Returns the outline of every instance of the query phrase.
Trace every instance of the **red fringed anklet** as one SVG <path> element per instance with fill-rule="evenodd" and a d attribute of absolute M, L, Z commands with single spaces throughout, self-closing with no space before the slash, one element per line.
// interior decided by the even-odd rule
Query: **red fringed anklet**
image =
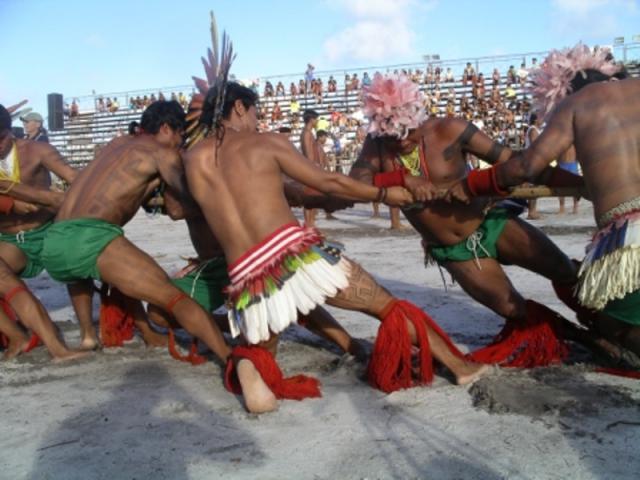
<path fill-rule="evenodd" d="M 568 356 L 568 349 L 560 334 L 562 317 L 552 310 L 532 300 L 526 300 L 527 319 L 522 324 L 508 319 L 504 327 L 491 344 L 468 355 L 471 360 L 482 363 L 498 364 L 503 367 L 513 367 L 530 368 L 561 363 Z"/>
<path fill-rule="evenodd" d="M 115 347 L 122 346 L 124 342 L 133 339 L 135 326 L 133 316 L 129 311 L 128 306 L 128 298 L 115 288 L 109 288 L 109 285 L 104 284 L 100 292 L 101 300 L 99 323 L 101 341 L 104 347 Z"/>
<path fill-rule="evenodd" d="M 407 301 L 393 299 L 381 312 L 382 322 L 378 332 L 368 369 L 368 375 L 369 383 L 374 387 L 388 393 L 400 389 L 412 387 L 416 384 L 429 384 L 433 378 L 433 372 L 432 359 L 426 325 L 441 337 L 447 346 L 457 357 L 464 358 L 462 354 L 439 326 L 421 309 Z M 419 362 L 420 370 L 417 382 L 413 381 L 411 355 L 412 345 L 407 326 L 407 320 L 411 321 L 415 329 L 419 351 Z"/>
<path fill-rule="evenodd" d="M 174 359 L 194 365 L 199 365 L 206 362 L 206 358 L 198 353 L 198 341 L 195 337 L 192 341 L 188 355 L 183 355 L 178 351 L 175 340 L 175 335 L 174 330 L 170 327 L 168 334 L 168 349 L 170 354 Z"/>
<path fill-rule="evenodd" d="M 268 350 L 255 346 L 235 346 L 227 362 L 224 381 L 226 387 L 230 392 L 241 395 L 242 391 L 236 372 L 235 361 L 242 359 L 246 359 L 252 362 L 269 388 L 278 399 L 285 399 L 300 400 L 322 396 L 319 387 L 320 383 L 317 379 L 303 375 L 297 375 L 285 379 L 273 356 Z"/>
<path fill-rule="evenodd" d="M 10 301 L 20 292 L 28 292 L 28 290 L 24 284 L 20 284 L 12 289 L 5 295 L 3 299 L 0 299 L 0 305 L 6 314 L 12 321 L 17 322 L 18 318 L 10 305 Z M 28 343 L 22 350 L 23 353 L 27 353 L 42 344 L 40 337 L 34 332 L 32 332 Z M 0 332 L 0 346 L 7 348 L 9 344 L 9 339 Z"/>

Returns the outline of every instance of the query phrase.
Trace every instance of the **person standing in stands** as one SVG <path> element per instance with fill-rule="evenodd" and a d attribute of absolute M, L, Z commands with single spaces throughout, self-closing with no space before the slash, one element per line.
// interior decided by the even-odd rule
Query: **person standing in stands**
<path fill-rule="evenodd" d="M 23 123 L 25 134 L 26 135 L 25 139 L 35 141 L 49 143 L 47 132 L 43 126 L 43 117 L 39 113 L 31 112 L 19 118 Z"/>

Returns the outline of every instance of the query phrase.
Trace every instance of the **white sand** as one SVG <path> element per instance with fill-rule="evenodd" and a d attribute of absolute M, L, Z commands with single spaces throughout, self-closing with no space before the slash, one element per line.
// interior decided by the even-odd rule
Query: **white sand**
<path fill-rule="evenodd" d="M 589 364 L 523 372 L 505 371 L 470 388 L 453 386 L 448 379 L 439 377 L 432 387 L 417 388 L 386 395 L 369 387 L 362 379 L 362 367 L 297 326 L 286 333 L 278 357 L 286 373 L 310 373 L 322 381 L 323 399 L 281 402 L 277 412 L 261 416 L 246 414 L 237 398 L 223 390 L 220 367 L 212 362 L 195 368 L 172 360 L 164 349 L 145 349 L 138 339 L 121 349 L 110 349 L 69 365 L 51 365 L 43 348 L 24 356 L 15 362 L 0 364 L 0 478 L 13 479 L 278 479 L 386 479 L 390 478 L 481 479 L 516 478 L 539 479 L 637 478 L 640 471 L 640 381 L 592 373 Z M 387 220 L 369 220 L 369 206 L 337 213 L 340 221 L 319 220 L 330 236 L 345 243 L 349 257 L 359 261 L 388 289 L 426 309 L 465 351 L 487 342 L 503 323 L 496 315 L 474 302 L 455 285 L 444 291 L 437 267 L 423 268 L 419 238 L 411 231 L 393 235 L 386 230 Z M 129 238 L 152 255 L 169 272 L 182 265 L 180 256 L 192 254 L 184 224 L 140 215 L 126 228 Z M 580 257 L 592 222 L 590 207 L 584 202 L 579 216 L 547 215 L 535 224 L 551 228 L 552 238 L 571 256 Z M 29 282 L 73 346 L 79 339 L 64 287 L 43 276 Z M 554 296 L 549 282 L 520 268 L 506 268 L 517 289 L 573 318 Z M 373 339 L 378 324 L 363 315 L 330 309 L 353 335 Z M 541 213 L 556 212 L 557 200 L 542 200 Z"/>

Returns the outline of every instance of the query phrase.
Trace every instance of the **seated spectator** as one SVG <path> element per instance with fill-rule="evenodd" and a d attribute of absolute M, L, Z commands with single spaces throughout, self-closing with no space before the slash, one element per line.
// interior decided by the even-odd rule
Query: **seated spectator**
<path fill-rule="evenodd" d="M 130 110 L 136 110 L 136 101 L 135 97 L 130 97 L 129 101 L 129 105 L 128 105 Z"/>
<path fill-rule="evenodd" d="M 277 103 L 276 101 L 271 114 L 271 121 L 275 123 L 276 122 L 278 122 L 282 120 L 283 116 L 281 109 L 278 102 Z"/>
<path fill-rule="evenodd" d="M 172 92 L 170 98 L 171 101 L 176 101 L 177 103 L 178 99 L 177 101 L 177 96 L 175 92 Z"/>
<path fill-rule="evenodd" d="M 186 96 L 182 93 L 184 92 L 179 92 L 178 95 L 178 101 L 185 110 L 188 108 L 188 102 Z"/>
<path fill-rule="evenodd" d="M 499 102 L 500 100 L 500 93 L 497 85 L 494 85 L 492 89 L 491 96 L 491 100 L 494 102 Z"/>
<path fill-rule="evenodd" d="M 151 105 L 149 104 L 153 103 L 157 101 L 157 99 L 154 93 L 152 93 L 149 98 L 148 103 L 146 106 Z"/>
<path fill-rule="evenodd" d="M 307 92 L 306 84 L 303 78 L 299 80 L 298 88 L 299 94 L 304 96 Z"/>
<path fill-rule="evenodd" d="M 505 92 L 505 98 L 510 99 L 514 99 L 516 96 L 516 92 L 513 86 L 512 87 L 512 83 L 508 83 Z"/>
<path fill-rule="evenodd" d="M 452 69 L 449 67 L 448 66 L 445 76 L 445 82 L 450 83 L 450 82 L 454 82 L 454 75 Z"/>
<path fill-rule="evenodd" d="M 447 101 L 451 102 L 455 102 L 456 96 L 455 88 L 451 87 L 448 89 L 447 97 Z"/>
<path fill-rule="evenodd" d="M 440 66 L 436 66 L 435 70 L 434 71 L 434 80 L 436 84 L 439 84 L 441 81 L 441 76 L 442 70 Z"/>
<path fill-rule="evenodd" d="M 492 83 L 494 87 L 497 87 L 499 85 L 500 81 L 500 74 L 498 69 L 496 68 L 494 68 L 492 75 Z"/>
<path fill-rule="evenodd" d="M 351 80 L 351 86 L 350 90 L 353 91 L 358 91 L 360 87 L 360 85 L 358 75 L 357 73 L 354 73 Z"/>
<path fill-rule="evenodd" d="M 447 102 L 446 111 L 446 116 L 450 118 L 454 117 L 455 115 L 455 106 L 452 100 Z"/>
<path fill-rule="evenodd" d="M 483 73 L 479 73 L 478 77 L 476 79 L 477 94 L 478 98 L 484 98 L 485 92 L 485 82 L 484 78 Z"/>
<path fill-rule="evenodd" d="M 298 93 L 298 89 L 295 83 L 291 81 L 290 85 L 289 90 L 290 88 L 290 96 L 293 98 L 297 97 Z"/>
<path fill-rule="evenodd" d="M 160 91 L 158 96 L 158 100 L 161 101 L 166 101 L 164 94 Z"/>
<path fill-rule="evenodd" d="M 264 94 L 265 97 L 273 97 L 274 95 L 274 89 L 272 83 L 269 81 L 268 81 L 265 83 Z"/>
<path fill-rule="evenodd" d="M 337 82 L 333 76 L 334 75 L 331 75 L 327 83 L 327 91 L 331 93 L 333 93 L 337 91 Z"/>
<path fill-rule="evenodd" d="M 528 70 L 526 68 L 526 64 L 524 63 L 523 62 L 517 72 L 517 80 L 519 84 L 524 85 L 526 82 L 528 74 Z"/>
<path fill-rule="evenodd" d="M 279 81 L 276 86 L 276 90 L 275 95 L 278 96 L 285 96 L 285 89 L 283 83 L 280 81 Z"/>
<path fill-rule="evenodd" d="M 111 111 L 112 103 L 111 99 L 108 97 L 107 96 L 106 105 L 106 111 Z"/>
<path fill-rule="evenodd" d="M 114 97 L 110 107 L 109 108 L 109 112 L 114 113 L 119 110 L 119 105 L 118 101 L 116 97 Z M 73 103 L 72 105 L 72 110 L 73 108 Z"/>
<path fill-rule="evenodd" d="M 319 105 L 323 103 L 323 84 L 322 79 L 319 78 L 315 80 L 315 85 L 312 92 L 315 95 L 316 101 Z"/>
<path fill-rule="evenodd" d="M 345 92 L 349 92 L 351 89 L 351 77 L 349 74 L 345 74 L 344 84 L 345 88 Z"/>
<path fill-rule="evenodd" d="M 43 117 L 38 113 L 34 112 L 30 112 L 20 118 L 23 124 L 24 133 L 27 140 L 32 140 L 32 141 L 48 143 L 49 141 L 46 129 L 43 126 Z"/>
<path fill-rule="evenodd" d="M 464 86 L 466 86 L 467 82 L 471 82 L 475 76 L 475 70 L 471 64 L 470 62 L 467 62 L 466 66 L 463 72 L 462 82 Z"/>
<path fill-rule="evenodd" d="M 101 113 L 103 113 L 107 111 L 107 108 L 104 100 L 103 97 L 99 97 L 98 99 L 97 106 L 97 111 Z"/>
<path fill-rule="evenodd" d="M 290 117 L 290 122 L 293 124 L 297 124 L 299 120 L 300 105 L 298 101 L 295 97 L 292 97 L 290 101 L 290 111 L 289 109 Z"/>
<path fill-rule="evenodd" d="M 430 63 L 427 67 L 425 77 L 425 82 L 426 84 L 430 84 L 433 83 L 433 67 Z"/>
<path fill-rule="evenodd" d="M 507 73 L 507 83 L 514 84 L 516 83 L 516 73 L 515 69 L 513 65 L 511 65 Z"/>

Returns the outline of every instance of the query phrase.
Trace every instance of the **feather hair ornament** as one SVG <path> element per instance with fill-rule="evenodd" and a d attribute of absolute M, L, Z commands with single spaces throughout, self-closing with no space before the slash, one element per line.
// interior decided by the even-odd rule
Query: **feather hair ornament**
<path fill-rule="evenodd" d="M 372 79 L 371 85 L 363 87 L 363 113 L 369 120 L 368 132 L 374 137 L 381 136 L 393 136 L 403 139 L 408 135 L 410 129 L 416 128 L 427 118 L 423 103 L 423 95 L 418 86 L 405 75 L 383 75 L 377 72 Z"/>
<path fill-rule="evenodd" d="M 597 70 L 606 75 L 610 76 L 619 71 L 620 67 L 608 58 L 609 51 L 601 49 L 592 52 L 587 45 L 580 42 L 574 47 L 561 50 L 552 50 L 539 67 L 530 72 L 531 85 L 529 91 L 533 98 L 533 109 L 543 116 L 547 115 L 568 95 L 572 92 L 571 82 L 577 74 L 589 69 Z"/>
<path fill-rule="evenodd" d="M 185 135 L 185 146 L 188 150 L 215 129 L 221 119 L 230 67 L 235 59 L 232 43 L 224 30 L 220 48 L 218 31 L 214 13 L 211 11 L 211 43 L 212 47 L 207 50 L 207 57 L 201 57 L 204 68 L 206 79 L 192 76 L 197 90 L 190 102 L 186 118 L 187 124 Z"/>

